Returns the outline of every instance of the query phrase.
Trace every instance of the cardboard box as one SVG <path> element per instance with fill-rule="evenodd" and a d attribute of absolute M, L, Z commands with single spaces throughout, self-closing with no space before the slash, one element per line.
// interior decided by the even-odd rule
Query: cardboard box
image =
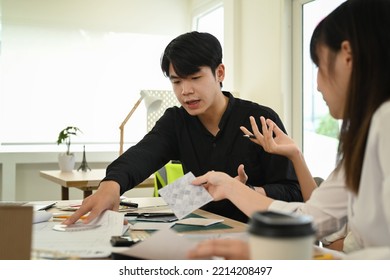
<path fill-rule="evenodd" d="M 30 206 L 2 205 L 0 203 L 0 260 L 27 260 L 31 258 L 32 232 L 32 228 L 33 208 Z"/>

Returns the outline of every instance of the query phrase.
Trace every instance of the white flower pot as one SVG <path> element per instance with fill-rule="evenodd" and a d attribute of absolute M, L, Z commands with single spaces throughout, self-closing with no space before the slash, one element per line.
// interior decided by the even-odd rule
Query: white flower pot
<path fill-rule="evenodd" d="M 75 155 L 73 154 L 68 155 L 65 153 L 61 153 L 58 157 L 59 167 L 62 172 L 71 172 L 74 170 L 75 164 Z"/>

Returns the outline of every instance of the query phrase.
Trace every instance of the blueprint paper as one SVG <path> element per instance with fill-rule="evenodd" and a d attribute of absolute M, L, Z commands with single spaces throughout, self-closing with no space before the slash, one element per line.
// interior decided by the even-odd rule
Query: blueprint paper
<path fill-rule="evenodd" d="M 197 186 L 190 184 L 195 178 L 191 171 L 172 183 L 166 186 L 159 190 L 159 193 L 166 203 L 168 203 L 172 209 L 174 213 L 179 220 L 213 200 L 213 198 L 207 191 L 203 186 Z"/>

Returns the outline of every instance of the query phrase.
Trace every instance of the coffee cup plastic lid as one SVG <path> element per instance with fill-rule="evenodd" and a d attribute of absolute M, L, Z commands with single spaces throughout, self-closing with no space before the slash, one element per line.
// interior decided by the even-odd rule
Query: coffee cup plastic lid
<path fill-rule="evenodd" d="M 315 231 L 312 224 L 312 217 L 305 215 L 300 215 L 286 214 L 277 212 L 269 211 L 262 212 L 256 212 L 252 217 L 249 224 L 249 233 L 257 236 L 272 237 L 280 238 L 295 237 L 301 237 L 305 236 L 314 235 Z"/>

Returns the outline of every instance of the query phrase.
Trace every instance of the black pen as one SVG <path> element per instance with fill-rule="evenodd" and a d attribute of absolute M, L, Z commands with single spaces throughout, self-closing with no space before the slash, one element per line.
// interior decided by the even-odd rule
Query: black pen
<path fill-rule="evenodd" d="M 256 136 L 251 134 L 250 135 L 244 134 L 243 137 L 249 138 L 256 139 Z"/>
<path fill-rule="evenodd" d="M 134 208 L 138 208 L 138 205 L 139 204 L 130 202 L 122 201 L 120 203 L 121 206 L 125 206 Z"/>

